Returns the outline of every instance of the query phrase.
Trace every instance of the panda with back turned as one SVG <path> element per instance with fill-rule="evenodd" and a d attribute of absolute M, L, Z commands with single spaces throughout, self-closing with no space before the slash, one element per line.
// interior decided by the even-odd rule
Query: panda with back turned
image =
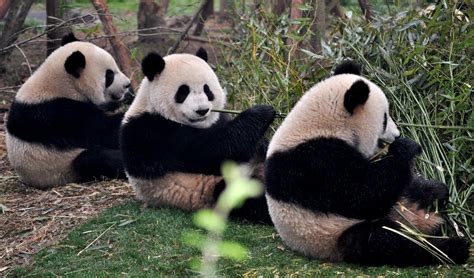
<path fill-rule="evenodd" d="M 399 131 L 389 115 L 387 99 L 381 89 L 373 83 L 360 75 L 360 66 L 347 61 L 336 68 L 335 75 L 317 84 L 305 93 L 278 129 L 270 142 L 265 166 L 266 194 L 271 217 L 283 241 L 292 249 L 311 257 L 331 261 L 342 261 L 367 265 L 419 266 L 439 263 L 438 259 L 414 243 L 385 228 L 400 229 L 399 221 L 422 233 L 433 235 L 437 233 L 443 220 L 439 214 L 426 212 L 428 208 L 437 198 L 441 203 L 448 198 L 447 186 L 439 182 L 427 180 L 413 175 L 413 161 L 415 156 L 421 153 L 421 147 L 416 143 L 407 139 L 399 138 Z M 456 263 L 464 263 L 469 255 L 469 242 L 461 238 L 428 238 L 429 242 L 445 253 Z M 390 143 L 388 154 L 377 161 L 369 161 L 383 146 L 383 142 Z"/>
<path fill-rule="evenodd" d="M 221 164 L 228 159 L 241 163 L 248 163 L 257 156 L 259 149 L 263 160 L 266 149 L 262 151 L 264 134 L 276 115 L 270 106 L 256 106 L 245 111 L 232 120 L 224 114 L 212 111 L 212 109 L 223 109 L 226 102 L 226 96 L 214 72 L 207 62 L 207 52 L 201 48 L 195 55 L 187 54 L 174 54 L 163 57 L 155 53 L 148 54 L 142 61 L 142 69 L 145 76 L 134 101 L 126 113 L 122 124 L 120 145 L 123 153 L 125 170 L 130 183 L 134 188 L 138 200 L 151 207 L 172 207 L 190 211 L 214 205 L 217 197 L 226 187 L 220 172 Z M 271 223 L 265 198 L 261 196 L 247 201 L 241 209 L 234 212 L 235 216 L 256 222 Z"/>
<path fill-rule="evenodd" d="M 42 188 L 74 182 L 84 182 L 103 177 L 113 178 L 118 177 L 125 177 L 122 160 L 118 144 L 118 135 L 123 113 L 109 114 L 104 110 L 119 102 L 130 87 L 130 81 L 119 69 L 112 56 L 103 49 L 91 43 L 78 41 L 73 34 L 63 37 L 62 46 L 53 52 L 22 86 L 16 95 L 10 109 L 7 121 L 6 143 L 9 161 L 24 184 Z"/>

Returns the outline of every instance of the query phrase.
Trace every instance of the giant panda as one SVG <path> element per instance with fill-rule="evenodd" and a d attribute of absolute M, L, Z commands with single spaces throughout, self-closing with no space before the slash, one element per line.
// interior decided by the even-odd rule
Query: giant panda
<path fill-rule="evenodd" d="M 107 51 L 89 42 L 78 41 L 72 33 L 63 38 L 62 46 L 53 52 L 24 84 L 19 90 L 11 106 L 7 120 L 6 144 L 9 161 L 23 183 L 39 188 L 44 188 L 74 182 L 83 182 L 102 177 L 125 177 L 122 160 L 118 144 L 118 135 L 123 113 L 109 114 L 107 108 L 121 100 L 130 86 L 130 80 L 121 72 L 113 58 Z"/>
<path fill-rule="evenodd" d="M 341 261 L 366 265 L 417 266 L 440 263 L 437 259 L 421 247 L 384 227 L 400 229 L 399 221 L 422 233 L 434 235 L 443 221 L 441 216 L 427 211 L 429 205 L 436 199 L 447 200 L 447 187 L 441 182 L 426 180 L 413 174 L 413 158 L 421 152 L 421 147 L 415 142 L 399 137 L 399 131 L 389 114 L 389 104 L 382 90 L 372 82 L 360 75 L 360 66 L 349 61 L 337 66 L 334 76 L 320 82 L 306 92 L 276 131 L 269 144 L 265 166 L 266 196 L 272 220 L 283 241 L 292 249 L 305 255 L 323 260 L 336 262 Z M 469 255 L 469 242 L 461 238 L 430 238 L 429 242 L 447 254 L 457 264 L 465 262 Z M 383 142 L 391 143 L 387 155 L 377 161 L 369 161 L 383 147 Z"/>
<path fill-rule="evenodd" d="M 220 171 L 221 164 L 228 159 L 241 163 L 248 163 L 260 152 L 264 160 L 264 135 L 275 116 L 275 111 L 270 106 L 258 105 L 248 109 L 232 120 L 224 114 L 213 112 L 212 109 L 223 109 L 226 102 L 226 96 L 215 73 L 207 62 L 207 52 L 201 47 L 196 54 L 174 54 L 163 57 L 153 51 L 142 60 L 142 69 L 145 76 L 132 104 L 126 113 L 122 124 L 120 144 L 124 159 L 124 165 L 129 182 L 135 190 L 137 199 L 150 207 L 172 207 L 190 211 L 214 205 L 219 193 L 223 191 L 225 186 Z M 259 198 L 248 200 L 242 209 L 236 211 L 235 216 L 255 222 L 271 223 L 264 195 Z"/>

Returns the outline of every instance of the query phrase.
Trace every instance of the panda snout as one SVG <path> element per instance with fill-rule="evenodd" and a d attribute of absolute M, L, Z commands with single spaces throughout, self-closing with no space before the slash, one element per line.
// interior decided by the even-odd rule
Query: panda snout
<path fill-rule="evenodd" d="M 121 94 L 119 95 L 115 94 L 111 94 L 110 96 L 113 101 L 118 101 L 122 99 L 123 97 L 123 95 Z"/>
<path fill-rule="evenodd" d="M 199 115 L 201 116 L 205 116 L 209 111 L 209 109 L 202 109 L 194 111 Z"/>

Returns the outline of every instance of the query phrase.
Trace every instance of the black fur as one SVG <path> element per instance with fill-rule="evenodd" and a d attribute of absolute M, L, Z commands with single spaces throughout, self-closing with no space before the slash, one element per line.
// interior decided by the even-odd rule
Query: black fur
<path fill-rule="evenodd" d="M 207 62 L 208 60 L 208 55 L 205 49 L 201 47 L 201 49 L 200 47 L 196 53 L 196 56 L 200 57 L 202 59 Z"/>
<path fill-rule="evenodd" d="M 386 219 L 380 219 L 373 221 L 365 221 L 348 228 L 340 237 L 338 241 L 338 246 L 343 253 L 343 257 L 346 262 L 375 266 L 388 264 L 401 267 L 410 266 L 419 266 L 435 264 L 440 264 L 440 261 L 421 247 L 399 235 L 382 227 L 386 226 L 393 229 L 399 229 L 398 224 Z M 429 239 L 430 242 L 450 257 L 456 264 L 465 263 L 469 255 L 469 241 L 459 238 L 450 238 L 448 239 Z"/>
<path fill-rule="evenodd" d="M 293 203 L 314 211 L 329 213 L 336 213 L 346 217 L 360 219 L 373 219 L 384 217 L 399 198 L 404 189 L 412 182 L 411 162 L 415 155 L 420 153 L 421 147 L 413 141 L 399 138 L 391 144 L 388 155 L 383 159 L 374 163 L 370 162 L 360 153 L 342 140 L 331 138 L 321 138 L 307 141 L 290 150 L 272 154 L 266 161 L 265 173 L 267 194 L 280 201 Z"/>
<path fill-rule="evenodd" d="M 208 85 L 206 83 L 203 87 L 204 92 L 208 98 L 209 101 L 213 101 L 215 97 L 213 93 L 210 89 Z"/>
<path fill-rule="evenodd" d="M 247 199 L 243 205 L 239 208 L 233 209 L 230 214 L 230 218 L 244 219 L 250 222 L 256 223 L 267 224 L 272 224 L 271 218 L 269 214 L 267 202 L 264 194 L 260 195 L 262 196 Z M 226 185 L 224 180 L 216 185 L 214 192 L 214 198 L 216 201 L 219 196 L 224 190 Z"/>
<path fill-rule="evenodd" d="M 67 44 L 75 41 L 79 41 L 75 36 L 73 33 L 70 33 L 66 35 L 62 38 L 61 42 L 61 46 L 63 46 Z"/>
<path fill-rule="evenodd" d="M 175 102 L 178 103 L 184 103 L 184 102 L 189 94 L 190 93 L 190 89 L 188 85 L 181 85 L 178 89 L 178 90 L 175 95 Z"/>
<path fill-rule="evenodd" d="M 86 60 L 84 55 L 79 51 L 75 51 L 67 58 L 64 65 L 66 72 L 67 72 L 76 78 L 79 78 L 82 71 L 85 67 L 86 65 Z"/>
<path fill-rule="evenodd" d="M 150 52 L 142 61 L 142 71 L 149 81 L 153 81 L 156 75 L 162 72 L 165 66 L 165 62 L 163 58 L 158 54 L 154 52 Z"/>
<path fill-rule="evenodd" d="M 363 81 L 361 80 L 357 80 L 359 81 L 354 82 L 347 92 L 345 93 L 344 100 L 344 106 L 349 113 L 353 114 L 355 108 L 359 106 L 359 105 L 363 105 L 367 100 L 369 96 L 370 90 L 369 86 Z"/>
<path fill-rule="evenodd" d="M 361 75 L 361 66 L 358 64 L 352 61 L 348 60 L 349 61 L 345 61 L 336 67 L 334 74 L 334 75 L 345 74 L 350 74 Z"/>
<path fill-rule="evenodd" d="M 403 195 L 405 197 L 409 200 L 417 204 L 420 209 L 427 209 L 431 206 L 437 201 L 440 208 L 444 208 L 448 201 L 449 193 L 447 185 L 439 181 L 431 180 L 426 180 L 418 176 L 414 178 L 414 179 L 411 185 L 407 187 Z"/>
<path fill-rule="evenodd" d="M 113 83 L 115 74 L 112 70 L 108 69 L 106 70 L 105 81 L 105 87 L 107 88 Z"/>
<path fill-rule="evenodd" d="M 22 140 L 33 143 L 39 143 L 47 147 L 55 148 L 61 150 L 67 150 L 75 148 L 90 148 L 94 149 L 101 148 L 118 149 L 118 135 L 120 124 L 123 114 L 108 115 L 92 103 L 85 103 L 63 98 L 53 100 L 38 104 L 27 104 L 15 101 L 11 106 L 7 124 L 7 128 L 10 133 Z"/>
<path fill-rule="evenodd" d="M 84 182 L 102 178 L 102 177 L 113 178 L 118 178 L 125 179 L 126 177 L 124 170 L 121 152 L 117 149 L 90 149 L 82 152 L 73 162 L 73 167 L 77 174 L 81 177 L 81 181 Z"/>
<path fill-rule="evenodd" d="M 152 179 L 160 177 L 169 172 L 182 172 L 219 175 L 221 164 L 228 159 L 239 162 L 247 162 L 254 156 L 257 144 L 262 138 L 275 116 L 275 112 L 270 106 L 256 106 L 245 111 L 231 121 L 221 121 L 209 128 L 203 129 L 186 126 L 167 119 L 157 114 L 145 113 L 135 118 L 130 119 L 121 129 L 121 148 L 123 153 L 126 170 L 131 176 L 146 179 Z"/>

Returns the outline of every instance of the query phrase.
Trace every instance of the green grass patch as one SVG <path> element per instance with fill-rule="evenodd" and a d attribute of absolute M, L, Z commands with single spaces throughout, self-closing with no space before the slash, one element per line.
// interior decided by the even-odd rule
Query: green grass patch
<path fill-rule="evenodd" d="M 107 210 L 94 219 L 82 225 L 71 232 L 66 240 L 41 252 L 37 257 L 33 265 L 15 270 L 12 275 L 23 276 L 105 276 L 121 274 L 130 275 L 160 275 L 185 276 L 198 274 L 190 267 L 192 262 L 200 259 L 200 251 L 183 243 L 182 234 L 187 231 L 204 232 L 193 225 L 191 214 L 171 209 L 146 209 L 142 211 L 137 203 L 131 202 Z M 228 259 L 219 259 L 217 275 L 241 276 L 247 274 L 254 276 L 295 275 L 315 276 L 324 275 L 378 275 L 411 277 L 421 275 L 466 276 L 470 273 L 463 266 L 440 266 L 402 269 L 389 267 L 361 267 L 354 265 L 325 263 L 303 257 L 287 249 L 273 227 L 230 222 L 223 239 L 236 241 L 249 248 L 249 258 L 239 263 Z"/>

